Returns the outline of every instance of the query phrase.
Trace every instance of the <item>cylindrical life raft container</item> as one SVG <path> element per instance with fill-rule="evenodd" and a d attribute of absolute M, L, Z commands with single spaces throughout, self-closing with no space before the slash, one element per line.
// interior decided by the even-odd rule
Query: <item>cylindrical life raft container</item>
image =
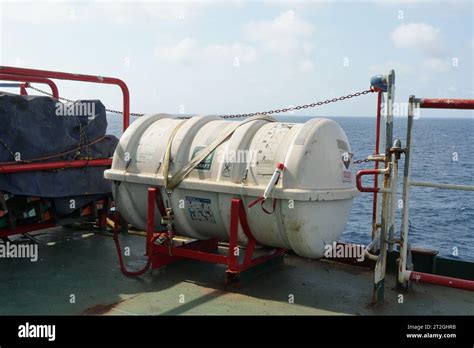
<path fill-rule="evenodd" d="M 143 116 L 133 123 L 122 136 L 115 152 L 111 169 L 105 171 L 105 177 L 114 183 L 113 193 L 119 213 L 136 228 L 145 229 L 147 221 L 147 188 L 159 187 L 163 200 L 173 208 L 176 234 L 197 239 L 217 238 L 223 242 L 229 239 L 231 198 L 240 198 L 244 202 L 250 228 L 257 241 L 263 245 L 291 249 L 298 255 L 310 258 L 324 257 L 325 246 L 337 241 L 344 229 L 351 209 L 352 199 L 359 194 L 355 186 L 351 149 L 347 138 L 341 127 L 334 120 L 315 118 L 301 124 L 278 122 L 266 115 L 242 121 L 227 120 L 216 116 L 197 116 L 186 120 L 178 119 L 166 114 Z M 272 178 L 281 162 L 283 168 L 281 176 L 274 186 L 268 190 Z M 266 189 L 270 192 L 266 200 L 249 208 L 250 204 L 262 196 Z M 204 153 L 209 153 L 201 161 L 189 168 L 189 163 L 199 158 Z M 245 244 L 247 239 L 243 231 L 239 230 L 239 243 Z M 156 228 L 160 227 L 161 213 L 156 209 Z M 169 197 L 163 186 L 172 184 Z M 169 173 L 165 181 L 163 172 Z"/>

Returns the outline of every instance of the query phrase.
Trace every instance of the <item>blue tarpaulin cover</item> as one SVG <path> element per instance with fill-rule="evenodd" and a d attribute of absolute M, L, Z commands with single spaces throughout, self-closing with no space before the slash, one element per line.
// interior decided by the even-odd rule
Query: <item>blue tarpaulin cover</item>
<path fill-rule="evenodd" d="M 49 97 L 39 96 L 22 96 L 0 92 L 0 163 L 9 163 L 19 159 L 25 163 L 49 162 L 67 160 L 107 158 L 112 156 L 118 141 L 117 137 L 110 135 L 106 135 L 107 123 L 105 106 L 98 100 L 77 101 L 84 108 L 64 108 L 65 104 L 59 105 L 57 100 Z M 103 177 L 104 167 L 86 167 L 81 168 L 45 171 L 25 172 L 6 174 L 0 174 L 0 190 L 20 195 L 55 198 L 59 209 L 67 214 L 69 198 L 74 197 L 82 202 L 76 202 L 77 207 L 99 195 L 111 192 L 111 183 Z M 83 111 L 95 111 L 86 115 Z M 39 161 L 34 159 L 46 158 Z M 56 111 L 61 107 L 61 112 Z"/>

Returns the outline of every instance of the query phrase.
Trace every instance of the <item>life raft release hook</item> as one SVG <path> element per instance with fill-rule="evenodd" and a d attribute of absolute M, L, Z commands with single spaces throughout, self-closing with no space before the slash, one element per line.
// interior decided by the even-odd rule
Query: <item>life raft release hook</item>
<path fill-rule="evenodd" d="M 265 200 L 267 199 L 278 182 L 285 166 L 282 162 L 278 163 L 276 168 L 271 178 L 271 179 L 263 193 L 263 199 Z"/>
<path fill-rule="evenodd" d="M 277 184 L 282 174 L 285 167 L 286 166 L 282 163 L 280 161 L 277 165 L 275 170 L 269 182 L 264 191 L 263 195 L 252 202 L 248 205 L 248 209 L 260 202 L 261 203 L 261 207 L 264 212 L 268 214 L 272 214 L 274 212 L 276 205 L 276 200 L 272 198 L 272 211 L 269 211 L 264 208 L 263 204 L 270 195 L 273 190 L 273 189 Z"/>

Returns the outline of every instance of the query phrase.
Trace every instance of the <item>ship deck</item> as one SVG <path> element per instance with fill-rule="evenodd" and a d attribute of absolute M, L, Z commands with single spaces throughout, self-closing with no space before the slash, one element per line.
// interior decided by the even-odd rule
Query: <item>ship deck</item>
<path fill-rule="evenodd" d="M 471 292 L 425 284 L 416 284 L 405 294 L 403 303 L 399 303 L 399 293 L 395 288 L 394 274 L 389 274 L 386 280 L 385 303 L 375 306 L 371 305 L 372 272 L 368 269 L 321 260 L 313 261 L 290 255 L 285 255 L 282 261 L 244 275 L 238 284 L 225 285 L 224 278 L 225 267 L 188 260 L 184 260 L 158 271 L 149 272 L 140 277 L 133 278 L 124 276 L 120 271 L 114 244 L 110 234 L 106 232 L 96 232 L 59 227 L 33 234 L 39 242 L 39 258 L 36 263 L 26 259 L 5 259 L 0 262 L 0 273 L 3 279 L 0 289 L 0 315 L 243 315 L 454 315 L 474 313 L 474 298 Z M 121 235 L 122 247 L 130 246 L 131 256 L 125 258 L 128 268 L 137 269 L 144 265 L 144 237 L 133 234 Z M 72 294 L 75 298 L 75 303 L 71 303 Z M 289 301 L 293 294 L 294 304 Z"/>

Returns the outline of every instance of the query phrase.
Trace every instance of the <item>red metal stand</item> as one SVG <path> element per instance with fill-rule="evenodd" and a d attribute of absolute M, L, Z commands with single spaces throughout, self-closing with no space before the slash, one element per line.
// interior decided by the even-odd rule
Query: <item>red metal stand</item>
<path fill-rule="evenodd" d="M 217 251 L 218 245 L 218 240 L 214 238 L 207 240 L 198 240 L 178 246 L 170 245 L 168 238 L 164 243 L 160 245 L 154 242 L 163 232 L 154 233 L 154 216 L 156 200 L 159 193 L 157 188 L 148 188 L 148 194 L 147 237 L 147 255 L 151 263 L 153 269 L 175 262 L 181 259 L 192 259 L 217 264 L 227 265 L 227 269 L 226 273 L 229 279 L 236 277 L 239 273 L 276 257 L 284 254 L 287 250 L 277 248 L 268 253 L 255 258 L 253 256 L 257 242 L 252 233 L 249 226 L 243 203 L 240 199 L 236 198 L 232 199 L 231 208 L 230 234 L 229 243 L 229 251 L 227 255 L 210 252 Z M 238 233 L 239 225 L 239 221 L 243 231 L 248 238 L 248 242 L 242 264 L 239 261 Z"/>

